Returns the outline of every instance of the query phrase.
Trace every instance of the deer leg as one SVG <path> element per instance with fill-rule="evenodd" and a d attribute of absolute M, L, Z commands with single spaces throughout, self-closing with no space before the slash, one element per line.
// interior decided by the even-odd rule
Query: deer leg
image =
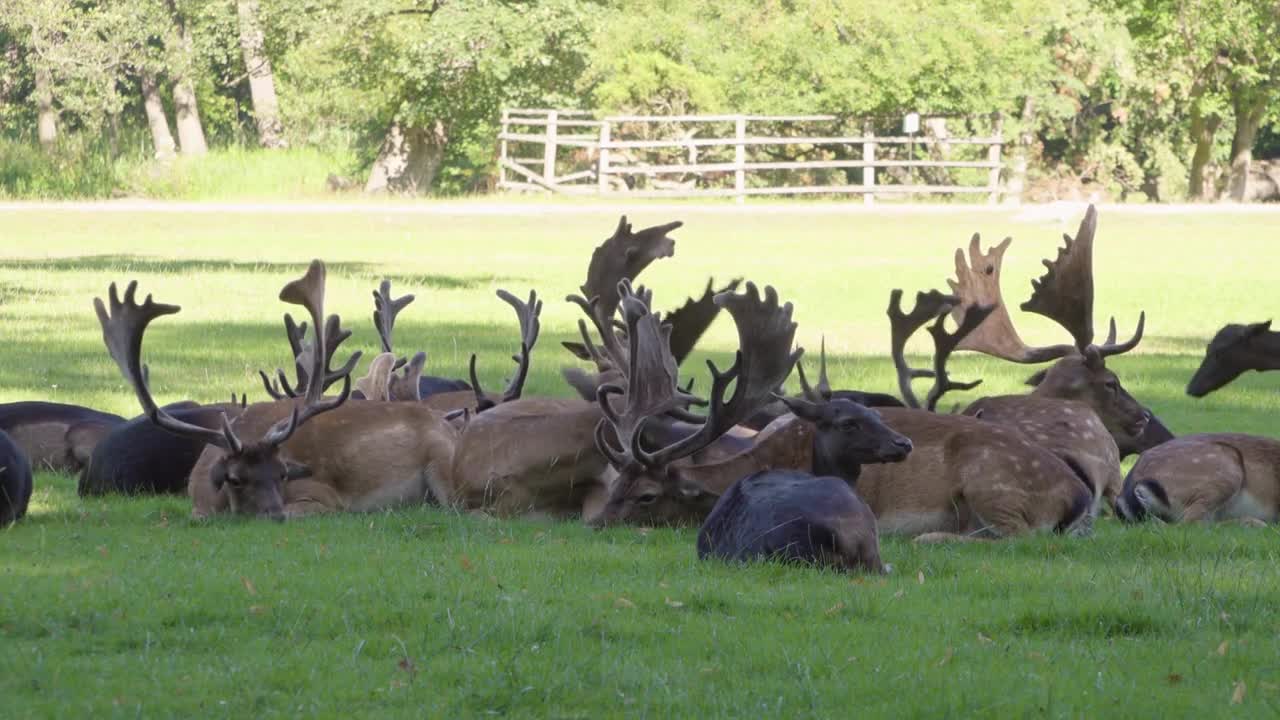
<path fill-rule="evenodd" d="M 346 504 L 333 486 L 308 479 L 293 480 L 286 486 L 284 494 L 284 510 L 287 518 L 296 518 L 319 513 L 339 511 L 346 509 Z"/>

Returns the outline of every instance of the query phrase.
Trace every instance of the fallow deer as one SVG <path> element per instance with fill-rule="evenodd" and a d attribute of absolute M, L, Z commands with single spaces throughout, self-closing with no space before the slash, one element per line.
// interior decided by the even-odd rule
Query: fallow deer
<path fill-rule="evenodd" d="M 0 429 L 0 527 L 5 527 L 19 520 L 26 514 L 33 489 L 32 472 L 30 462 L 24 452 L 4 431 Z"/>
<path fill-rule="evenodd" d="M 26 401 L 0 404 L 0 431 L 6 432 L 36 470 L 70 473 L 78 472 L 95 445 L 115 427 L 125 422 L 124 417 L 75 405 L 37 401 Z"/>
<path fill-rule="evenodd" d="M 116 427 L 95 446 L 79 477 L 77 491 L 82 497 L 112 494 L 183 494 L 187 492 L 190 473 L 206 446 L 203 439 L 172 434 L 154 423 L 144 414 Z M 181 422 L 215 431 L 220 430 L 223 415 L 234 422 L 246 406 L 243 396 L 238 402 L 233 396 L 232 402 L 203 405 L 188 401 L 166 405 L 163 410 Z"/>
<path fill-rule="evenodd" d="M 1046 275 L 1032 282 L 1034 293 L 1020 308 L 1052 319 L 1070 333 L 1074 343 L 1042 347 L 1028 347 L 1017 334 L 1001 294 L 1000 273 L 1003 255 L 1012 241 L 1009 237 L 986 253 L 980 250 L 980 238 L 976 233 L 970 242 L 968 263 L 960 249 L 955 252 L 956 278 L 948 281 L 961 302 L 952 310 L 955 317 L 976 304 L 994 306 L 992 314 L 961 342 L 958 349 L 976 351 L 1018 363 L 1038 363 L 1056 360 L 1054 365 L 1031 376 L 1032 397 L 1073 400 L 1087 404 L 1100 419 L 1117 446 L 1121 457 L 1142 451 L 1173 437 L 1165 427 L 1123 388 L 1117 375 L 1106 367 L 1106 358 L 1131 351 L 1142 339 L 1146 314 L 1141 312 L 1133 338 L 1117 344 L 1114 318 L 1106 342 L 1094 345 L 1092 249 L 1097 226 L 1097 211 L 1090 205 L 1074 239 L 1067 235 L 1055 261 L 1045 261 Z M 1049 423 L 1040 434 L 1051 434 L 1052 426 L 1042 413 L 1045 404 L 1031 401 L 1022 412 L 1017 400 L 972 405 L 965 413 L 983 412 L 986 420 L 1034 424 L 1046 419 Z M 1118 464 L 1097 486 L 1112 499 L 1119 486 Z M 1110 451 L 1096 448 L 1088 452 L 1106 457 Z M 1092 430 L 1080 443 L 1092 447 Z"/>
<path fill-rule="evenodd" d="M 437 411 L 415 404 L 345 403 L 351 390 L 350 362 L 337 372 L 329 368 L 342 331 L 337 315 L 324 319 L 325 266 L 317 259 L 301 279 L 286 284 L 279 298 L 307 309 L 317 330 L 314 346 L 323 350 L 311 354 L 307 390 L 304 398 L 250 405 L 234 423 L 224 419 L 219 432 L 182 422 L 159 408 L 151 397 L 141 359 L 141 344 L 147 325 L 156 318 L 180 311 L 177 306 L 156 304 L 149 295 L 140 306 L 135 300 L 136 282 L 129 285 L 121 302 L 112 284 L 108 304 L 94 300 L 107 347 L 153 422 L 171 432 L 210 444 L 192 472 L 193 515 L 200 517 L 222 511 L 280 519 L 323 511 L 372 509 L 425 502 L 447 466 L 456 433 Z M 340 395 L 324 400 L 323 387 L 336 376 L 344 383 Z"/>
<path fill-rule="evenodd" d="M 960 299 L 933 291 L 919 294 L 910 313 L 901 310 L 901 290 L 893 291 L 889 308 L 892 332 L 892 350 L 903 395 L 910 408 L 881 408 L 877 411 L 886 425 L 909 438 L 914 448 L 901 463 L 867 466 L 854 487 L 876 514 L 881 532 L 914 535 L 921 541 L 1006 537 L 1041 530 L 1084 535 L 1092 530 L 1095 491 L 1083 471 L 1039 446 L 1017 429 L 962 416 L 931 413 L 948 390 L 973 388 L 981 381 L 963 382 L 950 379 L 945 362 L 966 336 L 994 311 L 990 305 L 966 308 L 955 331 L 946 331 L 943 321 Z M 929 330 L 935 346 L 932 370 L 914 370 L 905 363 L 904 348 L 908 338 L 932 319 Z M 934 382 L 923 404 L 911 389 L 912 378 L 932 378 Z"/>
<path fill-rule="evenodd" d="M 1261 372 L 1280 369 L 1280 332 L 1270 331 L 1271 320 L 1249 324 L 1229 324 L 1220 329 L 1207 346 L 1204 359 L 1187 385 L 1186 391 L 1191 397 L 1201 398 L 1233 381 L 1243 373 L 1250 370 Z"/>
<path fill-rule="evenodd" d="M 1168 522 L 1200 522 L 1235 521 L 1251 525 L 1276 522 L 1280 517 L 1280 441 L 1271 438 L 1233 433 L 1212 433 L 1183 436 L 1143 453 L 1127 477 L 1116 509 L 1123 520 L 1134 522 L 1153 517 Z"/>

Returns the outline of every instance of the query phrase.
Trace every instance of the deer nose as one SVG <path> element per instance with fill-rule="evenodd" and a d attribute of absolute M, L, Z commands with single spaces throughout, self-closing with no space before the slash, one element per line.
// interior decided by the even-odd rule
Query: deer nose
<path fill-rule="evenodd" d="M 901 437 L 894 440 L 894 445 L 903 451 L 909 453 L 913 448 L 913 444 L 909 438 Z"/>

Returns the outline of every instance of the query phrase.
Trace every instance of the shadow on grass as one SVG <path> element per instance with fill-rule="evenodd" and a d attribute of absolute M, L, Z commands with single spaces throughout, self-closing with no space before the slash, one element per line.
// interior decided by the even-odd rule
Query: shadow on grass
<path fill-rule="evenodd" d="M 83 272 L 130 272 L 185 275 L 204 273 L 241 273 L 278 275 L 282 278 L 303 273 L 307 267 L 307 262 L 239 261 L 212 258 L 204 259 L 174 259 L 128 254 L 103 254 L 50 258 L 0 258 L 0 270 L 41 271 L 74 273 Z M 451 275 L 401 273 L 380 274 L 378 264 L 359 262 L 329 262 L 326 268 L 335 276 L 357 279 L 367 278 L 376 281 L 387 279 L 411 292 L 413 288 L 429 288 L 450 290 L 479 288 L 493 282 L 522 282 L 528 279 L 516 276 L 484 275 L 455 276 Z M 0 305 L 7 297 L 15 298 L 22 294 L 31 295 L 35 290 L 14 286 L 0 286 Z"/>

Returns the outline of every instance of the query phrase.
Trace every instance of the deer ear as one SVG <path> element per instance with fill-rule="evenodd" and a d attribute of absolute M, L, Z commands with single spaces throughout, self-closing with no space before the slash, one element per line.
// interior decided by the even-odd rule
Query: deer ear
<path fill-rule="evenodd" d="M 1035 373 L 1027 379 L 1025 384 L 1029 386 L 1036 387 L 1040 385 L 1045 379 L 1048 372 L 1048 367 Z"/>
<path fill-rule="evenodd" d="M 816 422 L 821 418 L 821 406 L 803 399 L 790 397 L 779 395 L 774 396 L 783 402 L 790 411 L 798 417 L 807 421 Z"/>
<path fill-rule="evenodd" d="M 1249 324 L 1247 327 L 1247 335 L 1251 337 L 1254 336 L 1259 335 L 1270 330 L 1271 320 L 1267 320 L 1267 321 L 1254 324 Z"/>
<path fill-rule="evenodd" d="M 286 469 L 286 480 L 290 481 L 298 479 L 302 479 L 311 477 L 313 473 L 311 468 L 306 465 L 289 461 L 285 461 Z"/>

